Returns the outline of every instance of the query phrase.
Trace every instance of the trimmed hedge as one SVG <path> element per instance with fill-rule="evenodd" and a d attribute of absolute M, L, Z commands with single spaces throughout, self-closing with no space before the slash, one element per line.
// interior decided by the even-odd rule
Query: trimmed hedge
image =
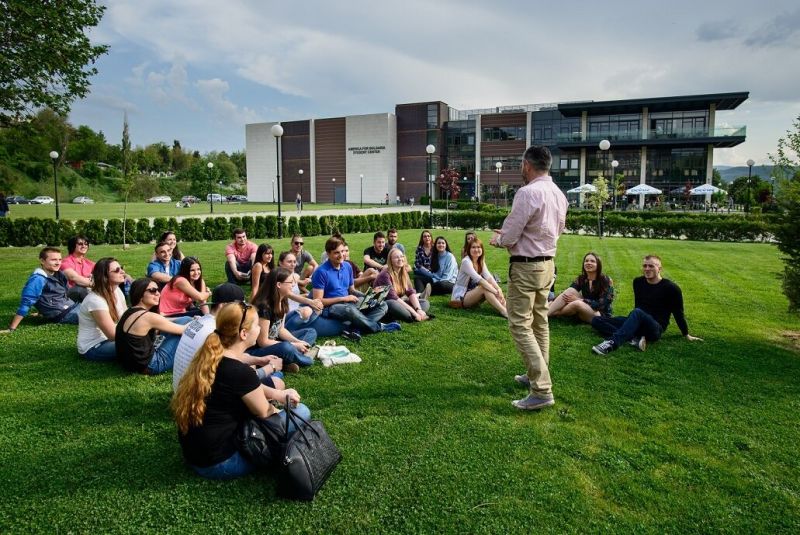
<path fill-rule="evenodd" d="M 127 220 L 125 224 L 126 243 L 149 243 L 167 230 L 173 230 L 180 241 L 229 240 L 233 230 L 238 227 L 244 228 L 252 239 L 257 240 L 276 238 L 278 233 L 278 220 L 276 216 L 233 217 L 185 218 L 180 223 L 174 218 L 155 218 L 151 226 L 149 219 Z M 68 239 L 77 234 L 83 234 L 94 244 L 122 244 L 123 224 L 121 219 L 77 221 L 30 218 L 16 219 L 0 218 L 0 246 L 66 245 Z M 406 212 L 369 215 L 284 217 L 284 237 L 298 232 L 305 236 L 328 235 L 337 230 L 343 233 L 385 231 L 389 228 L 405 229 L 422 227 L 428 221 L 425 212 Z"/>
<path fill-rule="evenodd" d="M 771 219 L 746 217 L 738 215 L 660 213 L 661 217 L 648 216 L 639 218 L 640 213 L 613 212 L 605 215 L 605 235 L 614 236 L 671 239 L 685 239 L 699 241 L 769 241 L 773 239 L 776 227 Z M 484 228 L 488 229 L 501 227 L 507 212 L 450 211 L 449 216 L 449 223 L 451 227 L 474 229 Z M 597 214 L 589 211 L 570 211 L 567 216 L 566 227 L 568 232 L 574 233 L 597 234 Z M 437 211 L 433 216 L 435 226 L 444 226 L 446 214 Z"/>

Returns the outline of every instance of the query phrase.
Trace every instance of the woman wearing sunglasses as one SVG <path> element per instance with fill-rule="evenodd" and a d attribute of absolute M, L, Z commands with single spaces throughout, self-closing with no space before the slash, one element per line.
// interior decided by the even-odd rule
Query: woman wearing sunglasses
<path fill-rule="evenodd" d="M 155 375 L 172 369 L 176 349 L 186 324 L 191 321 L 191 317 L 176 318 L 172 321 L 155 312 L 160 300 L 160 292 L 157 283 L 149 278 L 142 278 L 134 281 L 131 286 L 130 297 L 132 305 L 121 317 L 116 327 L 115 337 L 117 356 L 124 368 L 130 371 L 150 375 Z"/>
<path fill-rule="evenodd" d="M 289 311 L 288 299 L 291 294 L 294 280 L 290 271 L 282 267 L 279 267 L 269 273 L 264 283 L 253 301 L 253 306 L 257 307 L 261 334 L 256 338 L 257 346 L 248 350 L 251 355 L 258 356 L 274 355 L 283 358 L 284 370 L 289 370 L 292 364 L 296 366 L 309 366 L 313 364 L 313 359 L 305 355 L 311 345 L 315 343 L 318 333 L 312 328 L 307 327 L 289 331 L 285 326 L 286 315 Z"/>
<path fill-rule="evenodd" d="M 308 420 L 311 414 L 307 407 L 299 403 L 300 397 L 294 389 L 277 390 L 262 385 L 254 369 L 246 364 L 247 358 L 245 350 L 254 344 L 261 331 L 257 315 L 251 306 L 240 302 L 225 305 L 216 315 L 216 329 L 208 337 L 192 361 L 180 382 L 170 405 L 179 431 L 179 439 L 185 460 L 198 475 L 212 479 L 230 479 L 243 476 L 255 470 L 255 466 L 249 462 L 236 450 L 236 430 L 249 416 L 278 420 L 280 428 L 285 426 L 285 413 L 274 408 L 268 400 L 285 402 L 287 397 L 296 406 L 291 410 Z"/>
<path fill-rule="evenodd" d="M 115 258 L 102 258 L 94 265 L 91 275 L 92 287 L 81 303 L 78 316 L 79 320 L 77 338 L 77 346 L 79 354 L 89 360 L 98 361 L 110 361 L 116 358 L 115 334 L 116 324 L 125 312 L 126 308 L 125 298 L 120 286 L 125 280 L 125 271 Z"/>

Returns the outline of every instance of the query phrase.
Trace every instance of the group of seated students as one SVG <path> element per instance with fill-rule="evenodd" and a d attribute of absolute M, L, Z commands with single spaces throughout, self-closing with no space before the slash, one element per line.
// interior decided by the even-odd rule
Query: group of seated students
<path fill-rule="evenodd" d="M 173 232 L 165 232 L 157 243 L 145 277 L 132 281 L 116 258 L 106 257 L 94 263 L 87 258 L 89 240 L 80 235 L 68 241 L 70 256 L 63 262 L 59 248 L 45 246 L 39 254 L 40 267 L 31 274 L 22 291 L 21 303 L 8 329 L 14 332 L 32 305 L 50 322 L 78 324 L 77 352 L 90 361 L 118 361 L 126 370 L 151 376 L 173 370 L 172 408 L 184 457 L 194 471 L 204 477 L 219 479 L 238 477 L 256 469 L 236 449 L 235 431 L 246 417 L 269 418 L 285 423 L 286 413 L 275 408 L 274 402 L 290 402 L 303 418 L 311 417 L 296 390 L 285 387 L 284 372 L 296 372 L 314 362 L 307 353 L 319 336 L 343 336 L 356 340 L 363 334 L 400 331 L 400 323 L 431 320 L 429 295 L 449 295 L 449 306 L 460 309 L 474 308 L 484 300 L 506 318 L 506 300 L 498 281 L 486 267 L 483 243 L 473 232 L 466 233 L 459 264 L 443 235 L 433 239 L 430 230 L 422 231 L 412 267 L 394 229 L 375 233 L 372 245 L 365 250 L 363 271 L 350 259 L 347 241 L 338 233 L 328 239 L 319 265 L 304 248 L 303 236 L 293 235 L 290 250 L 279 253 L 276 265 L 274 249 L 267 244 L 256 246 L 247 240 L 246 231 L 237 228 L 225 252 L 228 281 L 208 291 L 198 259 L 182 255 Z M 688 334 L 679 287 L 660 277 L 660 258 L 647 255 L 643 264 L 644 276 L 634 281 L 637 309 L 627 317 L 612 317 L 613 281 L 605 274 L 598 254 L 591 252 L 584 255 L 581 274 L 550 305 L 549 316 L 574 316 L 610 338 L 592 349 L 598 354 L 607 354 L 629 340 L 640 349 L 660 337 L 672 313 L 688 340 L 698 340 Z M 384 302 L 366 302 L 363 290 L 389 287 Z M 248 305 L 241 284 L 249 281 L 253 290 Z M 126 306 L 125 288 L 131 305 Z"/>

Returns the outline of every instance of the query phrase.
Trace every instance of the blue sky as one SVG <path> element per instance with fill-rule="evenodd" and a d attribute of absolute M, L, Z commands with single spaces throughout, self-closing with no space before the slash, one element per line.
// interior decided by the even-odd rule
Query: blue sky
<path fill-rule="evenodd" d="M 70 121 L 103 131 L 112 143 L 121 137 L 123 112 L 127 110 L 134 145 L 179 139 L 185 149 L 242 151 L 245 123 L 395 111 L 395 103 L 442 100 L 459 109 L 578 100 L 602 100 L 750 90 L 750 99 L 736 111 L 717 113 L 717 126 L 748 125 L 748 142 L 734 148 L 715 151 L 715 165 L 742 165 L 749 157 L 762 164 L 800 112 L 800 6 L 785 0 L 771 2 L 713 1 L 566 2 L 559 4 L 513 1 L 402 1 L 281 2 L 248 0 L 107 0 L 107 12 L 91 39 L 110 45 L 110 52 L 99 61 L 90 96 L 74 105 Z"/>

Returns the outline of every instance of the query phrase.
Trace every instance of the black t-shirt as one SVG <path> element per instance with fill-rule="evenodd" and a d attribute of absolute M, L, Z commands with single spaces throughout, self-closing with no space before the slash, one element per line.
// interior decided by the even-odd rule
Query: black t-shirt
<path fill-rule="evenodd" d="M 267 307 L 258 307 L 258 313 L 259 317 L 270 322 L 268 337 L 271 340 L 279 340 L 280 330 L 282 328 L 285 317 L 278 317 L 274 312 L 271 307 L 265 306 Z"/>
<path fill-rule="evenodd" d="M 202 425 L 198 427 L 190 427 L 186 435 L 178 434 L 185 459 L 194 466 L 207 467 L 217 464 L 231 457 L 236 451 L 235 435 L 238 426 L 251 414 L 241 397 L 260 387 L 260 382 L 253 368 L 235 359 L 223 357 L 219 363 L 210 393 L 206 399 L 206 408 Z"/>
<path fill-rule="evenodd" d="M 689 333 L 688 326 L 685 319 L 682 293 L 679 287 L 668 279 L 663 279 L 656 284 L 649 284 L 645 277 L 641 276 L 634 279 L 633 286 L 636 308 L 640 308 L 652 316 L 661 326 L 665 331 L 669 323 L 670 315 L 674 317 L 677 325 L 684 336 Z"/>
<path fill-rule="evenodd" d="M 374 246 L 364 249 L 364 255 L 370 257 L 374 261 L 378 263 L 383 266 L 387 264 L 388 258 L 389 248 L 385 246 L 380 253 L 376 252 Z M 369 266 L 365 264 L 365 271 Z"/>

